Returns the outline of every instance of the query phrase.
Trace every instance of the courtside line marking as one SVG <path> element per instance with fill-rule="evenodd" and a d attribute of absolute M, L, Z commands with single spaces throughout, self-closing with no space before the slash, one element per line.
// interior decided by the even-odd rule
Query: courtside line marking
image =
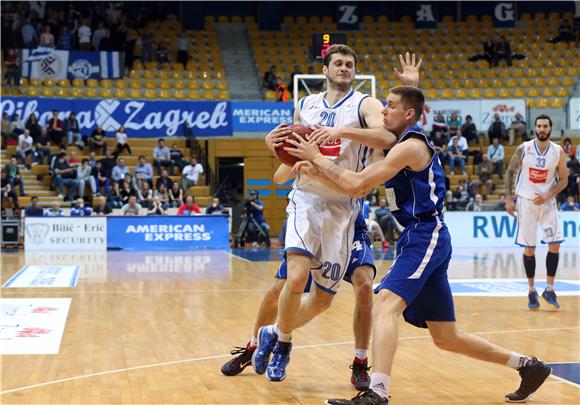
<path fill-rule="evenodd" d="M 30 385 L 3 391 L 0 392 L 1 395 L 13 393 L 41 387 L 49 385 L 107 375 L 138 370 L 143 369 L 160 367 L 178 364 L 231 357 L 230 353 L 222 355 L 217 355 L 186 359 L 172 361 L 112 370 L 60 379 L 37 384 Z M 533 329 L 527 329 L 500 331 L 495 331 L 471 332 L 476 335 L 509 333 L 524 332 L 535 332 L 565 330 L 579 330 L 580 326 L 576 327 L 565 327 L 555 328 Z M 293 347 L 294 350 L 301 349 L 344 345 L 355 343 L 352 341 L 347 342 L 339 342 L 300 346 Z M 409 340 L 430 339 L 431 335 L 422 335 L 420 336 L 413 336 L 400 338 L 399 340 Z"/>
<path fill-rule="evenodd" d="M 580 385 L 573 382 L 560 377 L 555 375 L 553 373 L 549 376 L 561 382 L 562 382 L 572 386 L 576 388 L 580 388 Z"/>
<path fill-rule="evenodd" d="M 256 263 L 252 261 L 242 257 L 234 254 L 228 251 L 224 250 L 223 251 L 227 253 L 232 257 L 236 258 L 249 263 Z"/>

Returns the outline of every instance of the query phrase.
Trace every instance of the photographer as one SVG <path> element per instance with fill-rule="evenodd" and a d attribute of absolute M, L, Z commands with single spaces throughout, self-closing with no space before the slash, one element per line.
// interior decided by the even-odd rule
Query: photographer
<path fill-rule="evenodd" d="M 266 223 L 263 212 L 264 208 L 263 202 L 259 199 L 259 195 L 257 191 L 252 190 L 249 192 L 250 200 L 246 201 L 246 207 L 249 208 L 249 214 L 251 218 L 255 221 L 266 235 L 266 238 L 269 239 L 270 226 Z M 251 233 L 259 232 L 254 224 L 253 221 L 249 221 L 248 228 Z"/>

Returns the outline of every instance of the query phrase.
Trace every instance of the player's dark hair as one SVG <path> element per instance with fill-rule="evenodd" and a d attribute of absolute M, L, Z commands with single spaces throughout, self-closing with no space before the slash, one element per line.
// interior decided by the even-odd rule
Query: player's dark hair
<path fill-rule="evenodd" d="M 343 44 L 334 44 L 327 49 L 323 59 L 323 65 L 328 67 L 331 61 L 332 55 L 336 54 L 340 54 L 353 56 L 356 67 L 357 60 L 357 56 L 354 50 L 348 46 Z"/>
<path fill-rule="evenodd" d="M 425 99 L 423 93 L 420 89 L 412 86 L 397 86 L 390 90 L 391 93 L 400 96 L 402 102 L 407 109 L 411 108 L 415 110 L 415 117 L 418 121 L 424 109 Z"/>
<path fill-rule="evenodd" d="M 553 126 L 551 118 L 547 115 L 543 114 L 538 116 L 537 116 L 535 120 L 534 125 L 535 126 L 537 125 L 537 121 L 541 119 L 545 119 L 549 121 L 550 127 L 552 127 Z"/>

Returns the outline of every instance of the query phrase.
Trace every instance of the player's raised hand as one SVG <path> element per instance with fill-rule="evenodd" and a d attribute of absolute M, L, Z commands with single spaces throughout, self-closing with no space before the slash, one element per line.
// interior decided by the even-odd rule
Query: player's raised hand
<path fill-rule="evenodd" d="M 394 71 L 395 76 L 405 85 L 413 86 L 418 88 L 419 80 L 419 73 L 420 67 L 422 63 L 422 57 L 416 63 L 416 55 L 407 52 L 404 57 L 400 53 L 399 58 L 401 65 L 401 73 L 395 66 Z"/>
<path fill-rule="evenodd" d="M 516 216 L 516 209 L 515 204 L 512 198 L 510 197 L 509 196 L 506 200 L 506 210 L 508 214 L 514 217 Z"/>
<path fill-rule="evenodd" d="M 282 123 L 269 132 L 265 138 L 266 146 L 273 152 L 275 152 L 275 149 L 283 144 L 283 143 L 292 132 L 291 128 L 287 123 Z"/>
<path fill-rule="evenodd" d="M 297 134 L 294 133 L 295 139 L 290 138 L 286 141 L 295 147 L 284 147 L 285 151 L 301 160 L 306 160 L 313 161 L 320 152 L 318 145 L 315 143 L 311 143 Z"/>
<path fill-rule="evenodd" d="M 309 138 L 309 142 L 313 144 L 323 145 L 334 140 L 340 139 L 342 136 L 342 131 L 341 127 L 327 127 L 319 125 L 315 125 L 315 130 L 311 133 Z"/>

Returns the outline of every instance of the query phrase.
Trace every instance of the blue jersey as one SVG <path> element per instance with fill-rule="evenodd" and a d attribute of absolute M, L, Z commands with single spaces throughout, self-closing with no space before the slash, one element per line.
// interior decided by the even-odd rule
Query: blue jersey
<path fill-rule="evenodd" d="M 385 183 L 386 193 L 391 211 L 397 221 L 405 227 L 411 223 L 431 219 L 442 214 L 443 210 L 446 191 L 445 186 L 445 173 L 434 147 L 418 126 L 409 127 L 397 142 L 402 142 L 412 136 L 422 137 L 433 152 L 433 157 L 430 163 L 423 170 L 416 171 L 406 168 L 402 170 L 391 179 Z"/>
<path fill-rule="evenodd" d="M 359 206 L 359 212 L 356 218 L 354 226 L 355 228 L 355 235 L 366 234 L 367 230 L 367 227 L 365 219 L 363 212 L 364 208 L 364 200 L 360 199 L 356 201 Z"/>

